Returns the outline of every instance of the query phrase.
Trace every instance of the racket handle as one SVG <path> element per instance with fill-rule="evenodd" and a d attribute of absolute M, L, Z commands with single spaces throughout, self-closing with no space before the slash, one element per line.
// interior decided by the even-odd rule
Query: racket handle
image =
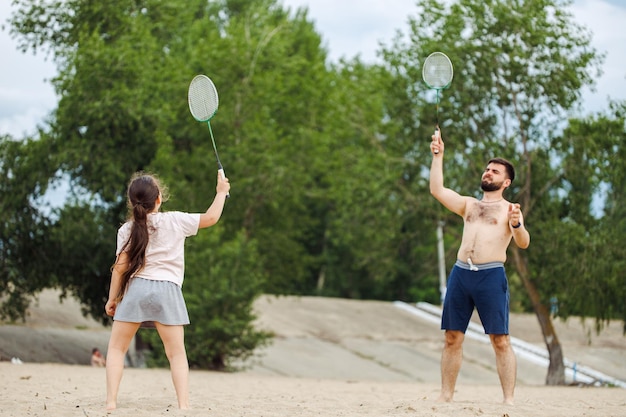
<path fill-rule="evenodd" d="M 440 137 L 440 131 L 438 127 L 436 127 L 434 133 L 434 134 L 436 137 Z M 439 152 L 440 151 L 436 149 L 435 151 L 434 149 L 434 154 L 438 154 Z"/>
<path fill-rule="evenodd" d="M 225 174 L 224 169 L 220 166 L 219 170 L 218 168 L 218 173 L 222 179 L 225 179 Z M 230 193 L 227 193 L 226 198 L 228 198 L 230 197 Z"/>

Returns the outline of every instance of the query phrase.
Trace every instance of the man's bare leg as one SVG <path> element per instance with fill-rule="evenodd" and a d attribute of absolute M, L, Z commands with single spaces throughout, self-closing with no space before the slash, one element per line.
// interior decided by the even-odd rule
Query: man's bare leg
<path fill-rule="evenodd" d="M 514 402 L 514 392 L 516 381 L 516 357 L 511 345 L 509 335 L 489 335 L 496 357 L 496 366 L 503 392 L 504 399 L 503 403 L 512 405 Z"/>
<path fill-rule="evenodd" d="M 441 359 L 441 393 L 438 402 L 451 402 L 453 398 L 456 382 L 460 369 L 463 357 L 462 345 L 464 340 L 464 335 L 462 331 L 445 330 L 445 343 Z"/>

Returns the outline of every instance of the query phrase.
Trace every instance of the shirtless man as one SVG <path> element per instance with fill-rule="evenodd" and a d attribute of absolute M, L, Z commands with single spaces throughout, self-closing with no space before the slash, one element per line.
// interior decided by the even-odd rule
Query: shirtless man
<path fill-rule="evenodd" d="M 441 360 L 442 385 L 439 402 L 452 402 L 457 377 L 462 363 L 462 343 L 475 306 L 478 312 L 486 334 L 488 334 L 496 355 L 496 366 L 503 392 L 505 404 L 513 404 L 516 375 L 516 358 L 511 346 L 508 327 L 509 315 L 509 289 L 504 267 L 507 248 L 512 238 L 518 247 L 524 249 L 529 246 L 530 236 L 525 227 L 520 205 L 504 200 L 503 193 L 511 184 L 515 176 L 514 168 L 507 160 L 497 158 L 490 160 L 481 178 L 482 199 L 464 196 L 444 186 L 443 171 L 444 144 L 439 134 L 432 136 L 430 147 L 433 157 L 430 174 L 430 193 L 448 209 L 462 217 L 464 221 L 463 235 L 456 262 L 450 274 L 444 302 L 441 328 L 445 331 L 445 343 Z"/>

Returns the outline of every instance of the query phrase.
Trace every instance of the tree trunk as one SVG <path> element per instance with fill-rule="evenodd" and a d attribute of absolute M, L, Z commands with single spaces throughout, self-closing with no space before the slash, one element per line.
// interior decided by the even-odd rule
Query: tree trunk
<path fill-rule="evenodd" d="M 546 385 L 565 385 L 565 369 L 562 349 L 558 338 L 555 332 L 550 316 L 549 309 L 541 303 L 539 294 L 535 286 L 530 280 L 527 268 L 527 260 L 519 248 L 513 246 L 511 249 L 516 268 L 532 303 L 534 311 L 538 319 L 549 355 L 549 363 L 548 372 L 546 378 Z"/>

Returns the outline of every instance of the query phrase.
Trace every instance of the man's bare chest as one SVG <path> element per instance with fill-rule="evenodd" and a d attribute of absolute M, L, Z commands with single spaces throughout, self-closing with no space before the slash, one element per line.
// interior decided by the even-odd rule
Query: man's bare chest
<path fill-rule="evenodd" d="M 474 202 L 469 205 L 464 219 L 467 224 L 478 225 L 498 225 L 506 222 L 506 209 L 501 202 L 486 203 L 482 202 Z"/>

